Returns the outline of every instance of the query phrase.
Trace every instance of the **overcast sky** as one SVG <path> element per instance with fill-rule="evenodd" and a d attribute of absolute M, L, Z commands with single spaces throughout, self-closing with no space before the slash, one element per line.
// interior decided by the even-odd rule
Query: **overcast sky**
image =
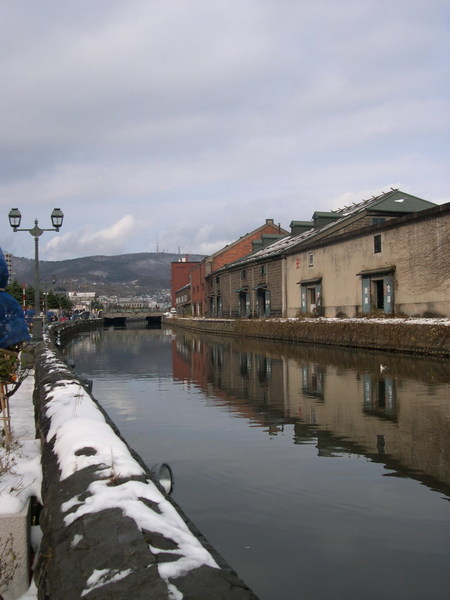
<path fill-rule="evenodd" d="M 50 227 L 50 210 L 60 206 L 66 217 L 60 233 L 45 232 L 40 241 L 41 259 L 54 260 L 93 255 L 159 251 L 210 254 L 272 218 L 287 229 L 291 220 L 309 220 L 316 209 L 328 211 L 396 187 L 439 204 L 450 200 L 449 140 L 450 0 L 69 0 L 0 0 L 0 242 L 3 250 L 26 258 L 34 255 L 33 238 L 26 233 L 11 233 L 7 216 L 11 206 L 22 211 L 22 227 L 31 228 L 36 217 L 41 228 Z"/>

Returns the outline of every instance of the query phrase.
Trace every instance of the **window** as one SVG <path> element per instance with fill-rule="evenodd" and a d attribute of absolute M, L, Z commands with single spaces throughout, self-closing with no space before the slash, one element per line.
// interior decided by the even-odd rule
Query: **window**
<path fill-rule="evenodd" d="M 309 252 L 308 255 L 308 267 L 313 267 L 314 265 L 314 252 Z"/>
<path fill-rule="evenodd" d="M 381 235 L 375 235 L 373 239 L 374 241 L 374 253 L 381 253 L 382 247 L 381 239 Z"/>
<path fill-rule="evenodd" d="M 266 265 L 261 265 L 260 269 L 260 273 L 262 276 L 266 275 Z"/>
<path fill-rule="evenodd" d="M 372 225 L 377 225 L 385 222 L 386 219 L 383 217 L 375 217 L 373 218 L 372 219 Z"/>
<path fill-rule="evenodd" d="M 244 268 L 241 272 L 241 279 L 244 280 L 246 279 L 246 271 Z"/>

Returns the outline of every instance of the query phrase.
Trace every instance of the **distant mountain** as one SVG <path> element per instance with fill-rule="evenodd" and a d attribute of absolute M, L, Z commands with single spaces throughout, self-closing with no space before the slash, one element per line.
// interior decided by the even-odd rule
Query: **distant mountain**
<path fill-rule="evenodd" d="M 101 294 L 126 296 L 131 295 L 151 294 L 157 290 L 170 288 L 170 263 L 181 260 L 183 255 L 166 253 L 138 253 L 113 256 L 94 256 L 58 261 L 40 261 L 40 278 L 42 287 L 46 286 L 52 287 L 52 277 L 56 277 L 55 289 L 62 288 L 68 291 L 96 291 Z M 13 278 L 19 282 L 34 285 L 34 259 L 13 257 Z M 189 261 L 200 261 L 205 256 L 199 255 L 189 255 Z"/>

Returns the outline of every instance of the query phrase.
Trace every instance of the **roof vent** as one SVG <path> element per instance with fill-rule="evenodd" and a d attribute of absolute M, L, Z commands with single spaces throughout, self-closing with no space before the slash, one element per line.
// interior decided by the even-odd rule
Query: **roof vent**
<path fill-rule="evenodd" d="M 291 231 L 291 235 L 297 235 L 305 232 L 313 228 L 314 226 L 314 222 L 312 221 L 291 221 L 290 225 Z"/>

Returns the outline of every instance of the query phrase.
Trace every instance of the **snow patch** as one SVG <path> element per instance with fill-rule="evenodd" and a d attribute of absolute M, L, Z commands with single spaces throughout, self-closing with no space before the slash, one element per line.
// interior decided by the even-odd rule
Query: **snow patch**
<path fill-rule="evenodd" d="M 61 380 L 52 386 L 46 385 L 44 389 L 48 397 L 45 410 L 51 422 L 47 438 L 48 442 L 54 439 L 54 451 L 57 457 L 62 479 L 69 477 L 73 472 L 98 464 L 100 479 L 92 482 L 87 489 L 89 495 L 81 501 L 76 495 L 60 507 L 65 514 L 64 521 L 66 527 L 84 515 L 112 508 L 120 508 L 124 515 L 133 519 L 140 530 L 155 532 L 173 541 L 178 546 L 173 561 L 158 565 L 160 576 L 169 584 L 169 578 L 175 578 L 203 565 L 219 568 L 213 557 L 203 546 L 171 503 L 151 480 L 141 481 L 130 480 L 114 485 L 110 485 L 119 478 L 125 479 L 145 475 L 144 470 L 132 456 L 127 446 L 115 433 L 105 420 L 104 415 L 83 387 L 72 381 Z M 91 591 L 93 585 L 105 585 L 105 578 L 111 581 L 109 573 L 96 572 L 97 580 L 92 579 L 86 592 Z M 47 352 L 46 356 L 51 365 L 59 372 L 67 367 Z M 154 511 L 141 500 L 146 499 L 157 504 L 160 512 Z M 171 595 L 176 600 L 182 597 L 174 586 Z"/>
<path fill-rule="evenodd" d="M 81 596 L 82 597 L 86 595 L 95 589 L 99 588 L 107 584 L 116 582 L 127 577 L 131 572 L 131 568 L 123 571 L 104 569 L 102 570 L 94 570 L 92 574 L 87 581 L 87 587 L 82 591 Z"/>
<path fill-rule="evenodd" d="M 117 486 L 111 486 L 109 480 L 100 480 L 92 483 L 88 488 L 89 495 L 81 504 L 76 496 L 61 506 L 62 512 L 66 513 L 76 507 L 74 511 L 64 516 L 64 522 L 67 527 L 81 516 L 110 508 L 120 508 L 124 515 L 133 519 L 141 531 L 145 530 L 156 532 L 177 543 L 176 556 L 183 555 L 172 562 L 163 563 L 158 566 L 159 574 L 166 580 L 178 577 L 193 569 L 205 564 L 215 568 L 219 568 L 217 564 L 211 555 L 191 532 L 182 518 L 150 479 L 146 482 L 128 481 Z M 153 510 L 141 501 L 142 497 L 158 504 L 161 515 Z"/>
<path fill-rule="evenodd" d="M 11 421 L 12 439 L 15 440 L 9 449 L 0 449 L 2 463 L 10 467 L 0 476 L 0 514 L 18 513 L 22 511 L 30 497 L 35 496 L 41 503 L 41 495 L 42 473 L 40 461 L 41 450 L 39 440 L 35 439 L 34 407 L 31 400 L 34 386 L 34 371 L 32 371 L 19 388 L 9 399 Z"/>

